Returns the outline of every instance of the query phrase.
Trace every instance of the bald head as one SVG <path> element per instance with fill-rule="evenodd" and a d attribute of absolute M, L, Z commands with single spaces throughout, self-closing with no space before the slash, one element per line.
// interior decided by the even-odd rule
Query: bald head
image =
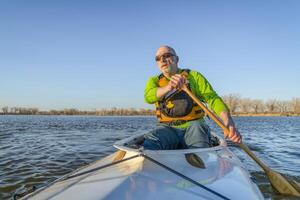
<path fill-rule="evenodd" d="M 176 51 L 171 47 L 166 45 L 162 45 L 164 46 L 161 46 L 157 49 L 156 54 L 156 56 L 159 56 L 165 53 L 171 53 L 177 56 Z"/>

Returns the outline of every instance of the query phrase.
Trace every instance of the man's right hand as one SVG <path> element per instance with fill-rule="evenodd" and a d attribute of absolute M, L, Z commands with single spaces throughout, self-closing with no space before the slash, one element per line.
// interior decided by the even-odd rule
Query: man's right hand
<path fill-rule="evenodd" d="M 176 89 L 181 89 L 184 84 L 186 84 L 186 79 L 183 75 L 179 74 L 176 74 L 172 76 L 168 84 L 168 88 L 171 90 Z"/>
<path fill-rule="evenodd" d="M 162 87 L 159 87 L 157 90 L 157 94 L 156 92 L 157 97 L 159 100 L 163 98 L 163 96 L 167 94 L 169 92 L 175 89 L 181 89 L 182 86 L 187 82 L 185 77 L 179 74 L 176 74 L 171 77 L 169 82 L 166 86 Z"/>

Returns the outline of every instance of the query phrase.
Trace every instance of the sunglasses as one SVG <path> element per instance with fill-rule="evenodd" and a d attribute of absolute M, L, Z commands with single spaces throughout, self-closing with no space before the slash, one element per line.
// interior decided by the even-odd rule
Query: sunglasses
<path fill-rule="evenodd" d="M 176 56 L 174 54 L 170 53 L 166 53 L 160 56 L 156 56 L 155 59 L 156 62 L 160 61 L 163 57 L 163 59 L 171 58 L 172 56 Z"/>

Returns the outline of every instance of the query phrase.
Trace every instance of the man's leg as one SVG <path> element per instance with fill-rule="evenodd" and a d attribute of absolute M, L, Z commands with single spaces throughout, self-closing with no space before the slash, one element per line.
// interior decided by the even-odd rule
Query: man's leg
<path fill-rule="evenodd" d="M 175 129 L 171 127 L 162 125 L 163 126 L 159 126 L 154 130 L 145 135 L 145 138 L 143 146 L 144 146 L 144 149 L 153 150 L 162 150 L 175 149 L 178 147 L 180 140 L 177 135 Z"/>
<path fill-rule="evenodd" d="M 209 143 L 211 135 L 209 127 L 204 122 L 194 121 L 192 122 L 191 122 L 189 126 L 186 130 L 185 137 L 184 135 L 185 142 L 188 148 L 204 148 L 209 147 Z"/>

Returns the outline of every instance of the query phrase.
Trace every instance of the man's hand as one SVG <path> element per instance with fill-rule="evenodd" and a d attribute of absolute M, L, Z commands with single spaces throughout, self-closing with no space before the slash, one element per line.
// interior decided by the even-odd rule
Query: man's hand
<path fill-rule="evenodd" d="M 168 84 L 168 86 L 172 89 L 181 89 L 184 84 L 186 84 L 186 79 L 183 75 L 179 74 L 176 74 L 172 76 Z"/>
<path fill-rule="evenodd" d="M 180 74 L 176 74 L 171 77 L 169 82 L 166 86 L 162 87 L 159 87 L 157 90 L 157 94 L 156 92 L 157 97 L 159 100 L 163 98 L 167 93 L 175 89 L 181 89 L 183 85 L 187 82 L 185 77 Z"/>
<path fill-rule="evenodd" d="M 236 128 L 235 125 L 230 125 L 228 126 L 227 126 L 229 130 L 229 133 L 225 132 L 224 131 L 224 135 L 226 139 L 230 139 L 232 141 L 236 143 L 240 143 L 242 142 L 242 138 L 239 132 Z"/>
<path fill-rule="evenodd" d="M 229 133 L 224 131 L 224 135 L 225 139 L 228 139 L 236 143 L 241 143 L 242 141 L 242 137 L 241 135 L 235 126 L 235 125 L 231 116 L 228 112 L 222 112 L 220 115 L 220 117 L 222 120 L 225 126 L 229 129 Z"/>

